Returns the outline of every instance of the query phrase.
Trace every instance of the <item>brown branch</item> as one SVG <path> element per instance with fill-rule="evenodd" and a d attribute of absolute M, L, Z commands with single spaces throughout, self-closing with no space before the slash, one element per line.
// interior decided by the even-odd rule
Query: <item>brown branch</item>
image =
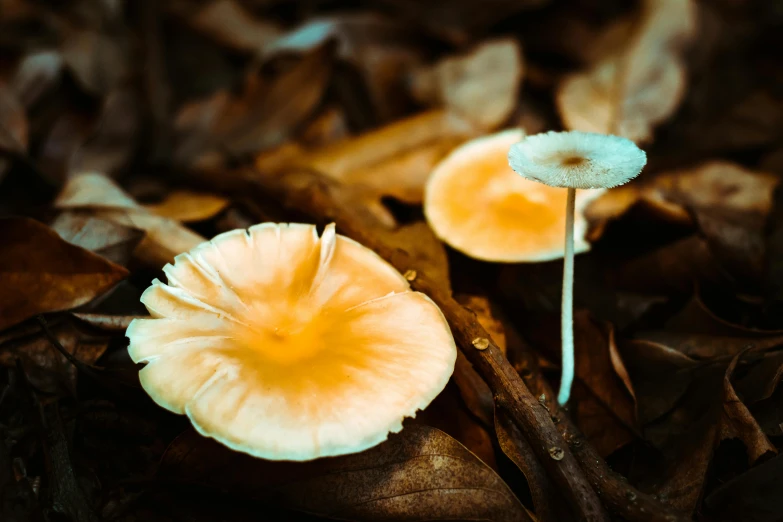
<path fill-rule="evenodd" d="M 546 411 L 530 391 L 473 314 L 458 303 L 417 267 L 412 264 L 407 253 L 393 246 L 389 239 L 389 230 L 379 224 L 376 218 L 360 205 L 350 204 L 350 188 L 339 186 L 313 174 L 300 172 L 277 176 L 271 176 L 256 172 L 246 172 L 244 176 L 232 179 L 230 175 L 211 176 L 201 181 L 215 190 L 237 194 L 243 197 L 253 194 L 260 198 L 272 199 L 283 206 L 321 222 L 336 222 L 339 232 L 350 237 L 375 251 L 401 272 L 416 270 L 416 276 L 411 282 L 412 289 L 425 293 L 439 306 L 450 325 L 456 341 L 468 359 L 487 382 L 495 397 L 497 405 L 507 411 L 531 445 L 537 457 L 570 504 L 581 521 L 605 521 L 610 520 L 596 493 Z"/>
<path fill-rule="evenodd" d="M 691 520 L 691 518 L 631 486 L 625 477 L 611 470 L 599 453 L 586 439 L 567 414 L 566 410 L 560 407 L 556 399 L 556 394 L 538 369 L 534 350 L 527 346 L 508 354 L 509 358 L 514 362 L 514 366 L 529 388 L 540 400 L 552 417 L 562 436 L 581 465 L 593 487 L 597 489 L 603 502 L 610 511 L 619 515 L 628 520 L 643 522 L 683 522 Z M 520 342 L 524 343 L 520 336 Z"/>
<path fill-rule="evenodd" d="M 495 430 L 500 447 L 525 476 L 530 490 L 537 519 L 541 522 L 555 522 L 565 520 L 560 512 L 564 510 L 558 494 L 555 488 L 535 454 L 533 449 L 509 416 L 503 409 L 497 408 L 495 412 Z"/>

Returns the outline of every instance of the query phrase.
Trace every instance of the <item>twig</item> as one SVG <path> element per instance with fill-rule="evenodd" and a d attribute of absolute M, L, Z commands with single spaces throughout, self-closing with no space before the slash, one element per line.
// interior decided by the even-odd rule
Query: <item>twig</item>
<path fill-rule="evenodd" d="M 495 396 L 496 404 L 507 411 L 531 445 L 537 457 L 570 504 L 580 520 L 591 521 L 605 521 L 609 519 L 596 493 L 546 411 L 530 391 L 475 316 L 446 294 L 425 274 L 417 267 L 411 264 L 407 253 L 391 246 L 388 241 L 389 232 L 365 209 L 344 204 L 338 194 L 339 186 L 309 173 L 296 173 L 279 176 L 269 176 L 256 172 L 248 172 L 243 176 L 234 177 L 227 175 L 200 180 L 215 190 L 243 195 L 253 194 L 263 198 L 273 198 L 285 207 L 308 215 L 316 221 L 334 221 L 341 232 L 375 251 L 401 272 L 416 269 L 417 274 L 410 287 L 428 295 L 440 308 L 450 325 L 456 341 L 468 359 L 486 381 Z"/>
<path fill-rule="evenodd" d="M 524 346 L 509 355 L 516 369 L 532 392 L 537 395 L 551 415 L 562 435 L 584 470 L 589 481 L 598 492 L 607 508 L 627 520 L 642 522 L 687 522 L 691 518 L 631 486 L 623 476 L 611 470 L 605 461 L 597 451 L 586 439 L 567 414 L 566 410 L 560 407 L 555 398 L 554 391 L 538 369 L 538 363 L 535 358 L 535 352 L 522 340 L 521 336 L 515 335 Z"/>
<path fill-rule="evenodd" d="M 536 457 L 531 446 L 504 410 L 498 408 L 495 412 L 495 430 L 500 447 L 503 451 L 523 473 L 527 481 L 533 501 L 536 518 L 541 522 L 557 522 L 563 520 L 558 508 L 558 496 L 542 465 Z"/>

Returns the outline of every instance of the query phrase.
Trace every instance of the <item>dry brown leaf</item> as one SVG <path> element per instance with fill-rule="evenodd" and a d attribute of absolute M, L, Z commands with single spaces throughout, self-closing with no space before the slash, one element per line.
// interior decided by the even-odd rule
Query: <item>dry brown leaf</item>
<path fill-rule="evenodd" d="M 382 123 L 399 117 L 407 112 L 406 86 L 405 81 L 408 72 L 421 63 L 421 48 L 414 45 L 415 39 L 408 25 L 390 19 L 374 12 L 358 12 L 311 18 L 270 44 L 265 51 L 265 56 L 269 58 L 283 54 L 307 52 L 329 41 L 335 41 L 337 45 L 337 57 L 357 69 L 371 99 L 372 107 Z"/>
<path fill-rule="evenodd" d="M 591 314 L 577 310 L 574 316 L 575 340 L 575 380 L 571 410 L 577 425 L 602 456 L 607 456 L 635 438 L 638 434 L 635 393 L 631 380 L 615 343 L 614 329 L 612 325 L 592 319 Z M 536 321 L 537 328 L 529 328 L 526 333 L 533 345 L 543 351 L 550 360 L 559 360 L 559 339 L 550 334 L 558 329 L 555 322 L 546 321 Z"/>
<path fill-rule="evenodd" d="M 423 187 L 433 167 L 451 150 L 477 132 L 472 126 L 460 118 L 444 110 L 433 110 L 404 119 L 361 135 L 311 150 L 306 150 L 299 146 L 290 144 L 257 157 L 256 166 L 259 170 L 267 172 L 281 172 L 296 168 L 306 168 L 314 170 L 342 183 L 362 187 L 370 198 L 379 199 L 384 196 L 390 196 L 411 204 L 420 204 L 423 197 Z"/>
<path fill-rule="evenodd" d="M 671 466 L 667 474 L 669 479 L 657 489 L 656 493 L 674 507 L 690 513 L 694 511 L 703 493 L 708 468 L 715 450 L 721 441 L 728 439 L 738 439 L 746 445 L 749 465 L 765 455 L 778 453 L 775 447 L 770 442 L 750 412 L 737 395 L 730 381 L 740 357 L 738 353 L 726 367 L 718 367 L 705 372 L 707 380 L 694 380 L 690 387 L 698 387 L 697 391 L 692 392 L 672 414 L 672 420 L 664 423 L 660 431 L 666 433 L 667 439 L 680 439 L 677 445 L 667 440 L 668 455 Z M 716 390 L 721 398 L 720 402 L 714 400 Z"/>
<path fill-rule="evenodd" d="M 508 486 L 489 468 L 452 438 L 438 430 L 424 426 L 411 425 L 398 434 L 392 434 L 387 442 L 358 454 L 299 463 L 265 461 L 234 452 L 189 430 L 180 435 L 168 448 L 162 459 L 158 473 L 161 478 L 178 483 L 194 484 L 245 495 L 260 501 L 298 511 L 334 518 L 354 520 L 487 520 L 506 521 L 531 520 Z"/>
<path fill-rule="evenodd" d="M 765 217 L 772 209 L 773 193 L 779 181 L 777 177 L 770 174 L 751 171 L 737 164 L 725 161 L 709 161 L 694 168 L 665 172 L 639 182 L 609 190 L 587 208 L 585 214 L 591 224 L 590 240 L 599 238 L 608 222 L 623 215 L 635 205 L 642 204 L 649 206 L 662 220 L 687 224 L 692 222 L 689 210 L 697 212 L 718 208 L 721 212 L 742 213 L 761 218 Z"/>
<path fill-rule="evenodd" d="M 708 509 L 707 514 L 717 520 L 731 521 L 738 520 L 744 522 L 777 522 L 783 518 L 783 497 L 778 494 L 780 485 L 783 480 L 783 455 L 778 455 L 768 461 L 758 465 L 726 483 L 722 484 L 711 493 L 704 501 Z"/>
<path fill-rule="evenodd" d="M 13 90 L 0 82 L 0 148 L 9 151 L 20 153 L 26 153 L 28 143 L 28 123 L 24 107 L 20 102 Z"/>
<path fill-rule="evenodd" d="M 644 0 L 637 29 L 627 48 L 602 60 L 587 72 L 576 74 L 565 79 L 558 88 L 556 98 L 559 111 L 567 129 L 617 134 L 639 142 L 649 142 L 652 138 L 655 127 L 670 117 L 680 104 L 686 88 L 686 71 L 681 51 L 695 35 L 697 7 L 693 0 Z"/>
<path fill-rule="evenodd" d="M 150 211 L 160 216 L 183 222 L 195 222 L 207 220 L 222 212 L 230 203 L 226 198 L 213 194 L 183 189 L 172 191 L 162 202 L 144 206 Z"/>
<path fill-rule="evenodd" d="M 492 304 L 489 299 L 484 296 L 479 295 L 457 294 L 454 298 L 462 305 L 475 313 L 479 322 L 486 331 L 491 335 L 493 340 L 503 353 L 506 354 L 506 338 L 504 325 L 500 319 L 493 314 Z"/>
<path fill-rule="evenodd" d="M 0 257 L 0 290 L 3 294 L 0 304 L 0 330 L 39 314 L 71 309 L 86 304 L 109 290 L 128 275 L 127 270 L 84 249 L 73 245 L 60 238 L 56 232 L 43 224 L 28 218 L 7 218 L 0 221 L 0 242 L 3 246 L 4 255 Z"/>
<path fill-rule="evenodd" d="M 469 0 L 429 0 L 425 2 L 418 0 L 372 0 L 376 3 L 391 11 L 411 25 L 420 27 L 435 36 L 457 46 L 467 44 L 479 35 L 483 35 L 490 27 L 519 13 L 546 5 L 551 0 L 491 0 L 487 2 L 477 2 Z"/>
<path fill-rule="evenodd" d="M 195 163 L 199 166 L 221 164 L 221 158 L 227 154 L 234 157 L 254 154 L 282 143 L 313 113 L 325 92 L 330 77 L 332 51 L 328 44 L 306 54 L 301 60 L 269 82 L 262 81 L 254 74 L 248 75 L 243 95 L 234 99 L 224 91 L 219 91 L 208 99 L 187 105 L 181 110 L 175 124 L 179 137 L 173 157 L 181 164 L 188 165 Z"/>
<path fill-rule="evenodd" d="M 280 36 L 282 30 L 276 25 L 267 21 L 257 19 L 247 12 L 241 4 L 234 0 L 213 0 L 188 18 L 188 22 L 197 29 L 207 34 L 221 43 L 236 49 L 261 54 L 266 46 Z"/>
<path fill-rule="evenodd" d="M 409 257 L 410 272 L 409 277 L 416 278 L 419 271 L 425 273 L 429 279 L 437 284 L 441 290 L 447 293 L 451 293 L 448 258 L 443 243 L 439 241 L 425 221 L 417 221 L 389 231 L 387 237 L 389 244 L 407 253 Z"/>
<path fill-rule="evenodd" d="M 111 221 L 96 218 L 86 213 L 74 211 L 62 212 L 50 225 L 65 241 L 89 250 L 117 264 L 127 266 L 134 250 L 144 237 L 144 231 L 120 225 Z"/>
<path fill-rule="evenodd" d="M 33 106 L 37 100 L 58 82 L 61 76 L 64 64 L 62 56 L 58 51 L 38 51 L 25 56 L 18 66 L 12 82 L 13 89 L 19 99 L 25 107 L 29 108 Z"/>
<path fill-rule="evenodd" d="M 412 93 L 419 101 L 434 106 L 443 106 L 471 122 L 480 129 L 488 131 L 496 129 L 509 119 L 517 105 L 518 96 L 524 73 L 522 50 L 517 40 L 512 37 L 484 42 L 467 54 L 447 57 L 431 66 L 419 69 L 412 76 Z"/>
<path fill-rule="evenodd" d="M 636 338 L 664 345 L 696 360 L 709 360 L 719 358 L 733 357 L 743 351 L 748 349 L 761 352 L 783 345 L 783 331 L 751 329 L 729 323 L 713 314 L 698 297 L 693 297 L 677 314 L 666 322 L 661 330 L 636 333 Z"/>
<path fill-rule="evenodd" d="M 13 153 L 26 153 L 27 149 L 28 133 L 28 121 L 24 108 L 12 90 L 0 82 L 0 149 Z M 6 171 L 10 165 L 10 161 L 3 157 L 0 157 L 0 181 L 2 181 Z"/>
<path fill-rule="evenodd" d="M 133 89 L 119 89 L 106 95 L 99 120 L 93 132 L 71 156 L 68 166 L 68 175 L 94 171 L 115 175 L 128 165 L 139 143 L 141 124 L 140 101 Z"/>
<path fill-rule="evenodd" d="M 18 359 L 24 368 L 27 378 L 35 388 L 45 393 L 76 393 L 77 368 L 60 353 L 56 349 L 48 338 L 40 331 L 40 327 L 36 325 L 35 331 L 6 341 L 0 341 L 0 366 L 13 367 Z M 105 335 L 96 335 L 76 326 L 72 320 L 65 320 L 52 327 L 52 332 L 66 350 L 84 364 L 94 364 L 106 351 L 109 338 Z"/>
<path fill-rule="evenodd" d="M 130 324 L 134 319 L 145 318 L 149 316 L 110 315 L 91 313 L 72 313 L 71 315 L 80 321 L 100 330 L 108 332 L 120 332 L 124 333 Z"/>
<path fill-rule="evenodd" d="M 154 214 L 137 203 L 110 179 L 100 173 L 84 173 L 71 178 L 65 186 L 55 202 L 55 206 L 61 209 L 90 211 L 92 216 L 123 226 L 141 229 L 148 233 L 133 254 L 153 266 L 160 266 L 171 261 L 174 256 L 190 250 L 207 239 L 191 231 L 175 221 Z"/>
<path fill-rule="evenodd" d="M 77 81 L 84 90 L 94 95 L 104 95 L 113 90 L 129 74 L 128 53 L 118 35 L 87 29 L 72 30 L 66 37 L 61 50 L 64 62 L 74 75 Z"/>
<path fill-rule="evenodd" d="M 488 466 L 494 470 L 498 470 L 493 439 L 490 432 L 492 428 L 491 417 L 489 419 L 491 424 L 486 424 L 482 418 L 475 417 L 472 410 L 461 400 L 462 391 L 450 383 L 427 408 L 417 413 L 415 418 L 406 420 L 403 425 L 405 429 L 410 426 L 425 426 L 429 428 L 435 428 L 442 431 L 463 445 Z"/>

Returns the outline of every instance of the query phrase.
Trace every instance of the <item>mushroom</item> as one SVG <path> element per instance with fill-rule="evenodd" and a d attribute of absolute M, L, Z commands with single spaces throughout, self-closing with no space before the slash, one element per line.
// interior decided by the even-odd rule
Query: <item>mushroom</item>
<path fill-rule="evenodd" d="M 509 166 L 507 158 L 509 147 L 526 137 L 521 129 L 510 129 L 470 141 L 454 150 L 435 167 L 425 186 L 424 211 L 428 222 L 437 236 L 452 247 L 473 258 L 494 262 L 539 262 L 562 258 L 564 254 L 563 230 L 566 221 L 561 209 L 566 202 L 566 192 L 517 176 Z M 591 246 L 584 238 L 587 232 L 587 222 L 582 213 L 586 206 L 603 193 L 605 189 L 580 191 L 576 200 L 576 252 L 587 252 Z"/>
<path fill-rule="evenodd" d="M 168 284 L 155 280 L 140 298 L 153 318 L 136 319 L 128 326 L 129 353 L 134 362 L 147 364 L 140 372 L 141 385 L 157 404 L 175 413 L 187 415 L 197 431 L 235 450 L 266 459 L 300 461 L 361 451 L 386 440 L 388 433 L 401 431 L 403 419 L 428 405 L 445 386 L 454 368 L 457 350 L 448 325 L 439 308 L 426 295 L 410 290 L 407 280 L 371 250 L 335 232 L 334 224 L 327 226 L 320 239 L 314 225 L 266 223 L 224 233 L 177 257 L 164 270 Z"/>
<path fill-rule="evenodd" d="M 512 169 L 525 178 L 553 187 L 567 188 L 565 254 L 563 280 L 561 319 L 562 351 L 562 373 L 558 401 L 562 406 L 568 401 L 574 376 L 573 311 L 573 276 L 575 203 L 578 189 L 612 188 L 626 183 L 638 175 L 646 163 L 646 154 L 630 140 L 617 136 L 575 131 L 565 132 L 550 131 L 528 137 L 510 147 L 507 160 Z"/>

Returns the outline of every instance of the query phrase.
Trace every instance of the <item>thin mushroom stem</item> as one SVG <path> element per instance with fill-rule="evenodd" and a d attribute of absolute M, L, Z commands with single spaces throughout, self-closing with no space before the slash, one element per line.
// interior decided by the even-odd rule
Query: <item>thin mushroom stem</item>
<path fill-rule="evenodd" d="M 568 402 L 575 372 L 574 353 L 573 312 L 574 249 L 574 221 L 576 188 L 568 188 L 566 211 L 566 229 L 562 295 L 561 321 L 562 357 L 561 382 L 558 397 L 558 403 L 562 406 Z"/>

